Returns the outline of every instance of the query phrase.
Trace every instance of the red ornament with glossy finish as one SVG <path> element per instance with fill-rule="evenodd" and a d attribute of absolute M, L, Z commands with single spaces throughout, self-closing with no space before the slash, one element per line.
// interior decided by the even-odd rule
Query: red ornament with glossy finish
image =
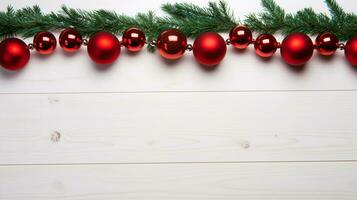
<path fill-rule="evenodd" d="M 37 52 L 43 55 L 45 55 L 52 54 L 56 48 L 57 44 L 57 42 L 55 36 L 50 32 L 40 32 L 36 34 L 33 41 L 33 45 Z"/>
<path fill-rule="evenodd" d="M 0 65 L 6 69 L 9 70 L 14 71 L 22 69 L 28 63 L 30 56 L 30 52 L 27 45 L 21 40 L 16 38 L 10 38 L 3 40 L 0 44 Z"/>
<path fill-rule="evenodd" d="M 345 55 L 350 64 L 356 67 L 357 67 L 357 35 L 349 40 L 348 41 L 345 46 Z"/>
<path fill-rule="evenodd" d="M 258 37 L 256 40 L 254 45 L 256 54 L 264 58 L 268 58 L 274 55 L 278 47 L 278 43 L 273 35 L 267 34 L 263 34 L 259 36 Z"/>
<path fill-rule="evenodd" d="M 119 56 L 121 51 L 120 44 L 120 43 L 116 36 L 108 32 L 98 32 L 90 38 L 90 39 L 87 46 L 87 51 L 90 57 L 95 63 L 100 64 L 112 64 Z"/>
<path fill-rule="evenodd" d="M 208 69 L 212 68 L 213 66 L 217 65 L 222 61 L 225 56 L 227 48 L 225 40 L 218 34 L 213 32 L 208 32 L 202 34 L 195 39 L 193 46 L 193 53 L 197 61 Z"/>
<path fill-rule="evenodd" d="M 315 45 L 317 50 L 319 53 L 320 54 L 326 56 L 330 56 L 334 54 L 338 48 L 339 42 L 338 38 L 333 34 L 331 33 L 323 33 L 318 35 L 315 41 Z"/>
<path fill-rule="evenodd" d="M 145 44 L 145 40 L 146 41 L 144 32 L 137 28 L 130 28 L 126 30 L 123 35 L 122 40 L 123 45 L 128 49 L 126 50 L 133 52 L 137 52 L 141 50 Z"/>
<path fill-rule="evenodd" d="M 251 30 L 244 26 L 243 26 L 240 25 L 235 27 L 230 31 L 229 36 L 231 44 L 237 49 L 238 49 L 242 50 L 247 48 L 252 41 L 253 39 Z"/>
<path fill-rule="evenodd" d="M 83 41 L 82 36 L 78 31 L 69 28 L 62 31 L 59 37 L 59 43 L 63 50 L 67 52 L 74 52 L 80 49 Z"/>
<path fill-rule="evenodd" d="M 174 29 L 171 29 L 161 32 L 157 40 L 157 48 L 161 56 L 167 59 L 173 60 L 181 58 L 184 54 L 186 49 L 187 43 L 187 39 L 185 35 L 181 32 L 178 30 Z"/>
<path fill-rule="evenodd" d="M 294 33 L 289 35 L 283 40 L 280 50 L 281 54 L 281 55 L 285 62 L 290 65 L 295 66 L 301 66 L 305 64 L 309 61 L 313 54 L 314 47 L 313 43 L 309 37 L 306 34 L 302 33 Z"/>

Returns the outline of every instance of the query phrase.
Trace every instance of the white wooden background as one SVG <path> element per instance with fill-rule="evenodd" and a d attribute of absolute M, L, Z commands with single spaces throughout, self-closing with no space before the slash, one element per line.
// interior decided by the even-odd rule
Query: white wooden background
<path fill-rule="evenodd" d="M 303 72 L 292 71 L 281 60 L 278 53 L 271 61 L 263 61 L 255 56 L 252 48 L 241 54 L 231 49 L 217 71 L 207 72 L 200 69 L 190 53 L 177 63 L 164 62 L 157 54 L 150 54 L 145 51 L 133 56 L 124 51 L 117 63 L 107 70 L 98 70 L 88 57 L 85 49 L 74 55 L 66 55 L 58 48 L 55 54 L 49 57 L 42 57 L 33 52 L 30 63 L 26 69 L 16 74 L 0 71 L 0 200 L 65 199 L 71 200 L 114 199 L 193 199 L 230 199 L 279 199 L 283 200 L 292 199 L 333 199 L 356 200 L 357 195 L 357 70 L 346 63 L 342 51 L 331 59 L 323 59 L 316 54 Z M 87 9 L 106 8 L 132 15 L 141 11 L 155 10 L 160 15 L 159 7 L 165 0 L 131 0 L 130 3 L 111 0 L 89 1 L 0 0 L 0 9 L 4 10 L 9 3 L 16 8 L 38 4 L 46 11 L 56 10 L 63 4 L 73 7 Z M 298 2 L 278 0 L 279 4 L 291 12 L 309 6 L 319 11 L 328 12 L 321 0 L 302 0 Z M 237 16 L 243 17 L 250 12 L 262 10 L 258 1 L 229 0 L 230 4 Z M 357 12 L 355 0 L 337 0 L 346 10 Z M 188 0 L 203 5 L 208 1 Z"/>

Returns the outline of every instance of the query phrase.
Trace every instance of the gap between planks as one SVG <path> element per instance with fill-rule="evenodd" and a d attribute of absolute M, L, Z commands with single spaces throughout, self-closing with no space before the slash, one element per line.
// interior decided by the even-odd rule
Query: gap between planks
<path fill-rule="evenodd" d="M 357 92 L 357 89 L 334 89 L 330 90 L 230 90 L 224 91 L 226 90 L 198 91 L 147 91 L 124 91 L 102 92 L 51 92 L 28 92 L 15 93 L 17 92 L 11 93 L 1 93 L 0 91 L 0 95 L 36 95 L 57 94 L 74 94 L 72 95 L 79 94 L 131 94 L 150 94 L 171 93 L 283 93 L 304 92 Z"/>
<path fill-rule="evenodd" d="M 357 163 L 357 160 L 319 160 L 301 161 L 297 160 L 295 161 L 232 161 L 202 162 L 128 162 L 106 163 L 64 163 L 32 164 L 0 164 L 0 167 L 6 167 L 27 166 L 88 166 L 109 165 L 173 165 L 200 164 L 259 164 L 280 163 Z"/>

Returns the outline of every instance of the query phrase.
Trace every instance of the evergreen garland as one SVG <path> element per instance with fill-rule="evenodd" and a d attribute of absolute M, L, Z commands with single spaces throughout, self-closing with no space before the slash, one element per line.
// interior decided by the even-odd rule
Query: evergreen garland
<path fill-rule="evenodd" d="M 46 14 L 42 12 L 39 6 L 27 7 L 22 9 L 16 10 L 9 6 L 6 11 L 0 11 L 0 38 L 16 35 L 24 37 L 31 37 L 40 31 L 57 31 L 65 28 L 72 27 L 76 29 L 85 36 L 89 36 L 99 31 L 107 31 L 117 34 L 122 34 L 127 28 L 134 27 L 138 27 L 144 31 L 149 41 L 155 40 L 160 32 L 169 28 L 178 28 L 188 37 L 194 37 L 206 31 L 221 32 L 229 32 L 231 28 L 240 23 L 235 17 L 225 2 L 221 0 L 218 2 L 210 2 L 207 7 L 202 7 L 188 3 L 179 3 L 171 4 L 169 3 L 162 5 L 162 10 L 168 15 L 163 17 L 156 16 L 154 12 L 140 13 L 133 17 L 111 11 L 103 10 L 88 11 L 70 8 L 63 6 L 59 12 L 53 12 Z M 284 35 L 294 32 L 302 32 L 313 35 L 327 31 L 332 32 L 338 36 L 340 40 L 344 41 L 357 34 L 357 15 L 353 13 L 347 13 L 339 6 L 335 0 L 324 0 L 330 12 L 330 16 L 324 13 L 317 13 L 310 8 L 306 8 L 294 14 L 287 13 L 273 0 L 262 0 L 263 12 L 259 13 L 253 13 L 247 16 L 243 22 L 252 30 L 261 33 L 274 33 L 278 32 Z"/>

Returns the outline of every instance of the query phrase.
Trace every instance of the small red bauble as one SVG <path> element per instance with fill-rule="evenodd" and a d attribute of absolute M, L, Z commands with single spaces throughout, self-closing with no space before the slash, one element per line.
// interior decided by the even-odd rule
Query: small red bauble
<path fill-rule="evenodd" d="M 73 29 L 69 28 L 62 31 L 59 37 L 59 43 L 63 50 L 67 52 L 74 52 L 78 50 L 81 46 L 83 41 L 82 36 L 79 32 Z"/>
<path fill-rule="evenodd" d="M 53 53 L 56 48 L 57 44 L 56 38 L 55 37 L 52 33 L 48 32 L 40 32 L 36 34 L 33 41 L 33 45 L 37 52 L 43 55 L 47 55 Z"/>
<path fill-rule="evenodd" d="M 278 47 L 278 43 L 273 35 L 267 34 L 263 34 L 259 36 L 258 37 L 256 40 L 254 45 L 256 54 L 264 58 L 268 58 L 274 55 Z"/>
<path fill-rule="evenodd" d="M 157 40 L 157 47 L 161 56 L 167 59 L 173 60 L 181 58 L 184 54 L 186 49 L 187 43 L 187 39 L 185 35 L 181 32 L 179 30 L 173 29 L 169 29 L 160 33 L 160 34 Z"/>
<path fill-rule="evenodd" d="M 312 56 L 313 54 L 314 47 L 313 43 L 309 37 L 306 34 L 302 33 L 294 33 L 289 35 L 283 40 L 280 50 L 281 54 L 281 55 L 285 62 L 290 65 L 295 66 L 301 66 L 307 63 Z"/>
<path fill-rule="evenodd" d="M 216 65 L 220 63 L 225 56 L 227 48 L 225 41 L 219 34 L 212 32 L 206 32 L 197 37 L 193 45 L 193 53 L 197 61 L 201 64 L 208 67 L 207 69 Z"/>
<path fill-rule="evenodd" d="M 237 49 L 243 50 L 241 49 L 246 49 L 252 41 L 252 34 L 251 30 L 244 26 L 243 26 L 240 25 L 235 27 L 230 31 L 229 36 L 231 44 Z"/>
<path fill-rule="evenodd" d="M 352 65 L 357 67 L 357 36 L 355 36 L 348 41 L 345 46 L 345 55 L 347 59 L 350 63 Z"/>
<path fill-rule="evenodd" d="M 119 56 L 121 51 L 120 47 L 120 43 L 116 36 L 108 32 L 98 32 L 91 37 L 88 43 L 87 50 L 90 57 L 95 63 L 100 64 L 112 64 Z"/>
<path fill-rule="evenodd" d="M 30 52 L 27 45 L 21 40 L 16 38 L 10 38 L 3 40 L 0 44 L 0 65 L 6 69 L 9 70 L 13 71 L 22 69 L 28 62 L 30 57 Z"/>
<path fill-rule="evenodd" d="M 318 53 L 325 56 L 330 56 L 334 54 L 338 48 L 339 42 L 338 38 L 333 34 L 331 33 L 321 33 L 323 34 L 319 34 L 315 41 L 315 43 Z"/>
<path fill-rule="evenodd" d="M 132 52 L 136 52 L 141 50 L 145 44 L 145 40 L 146 41 L 144 32 L 137 28 L 130 28 L 126 30 L 123 35 L 122 40 L 123 45 L 127 48 L 127 50 Z"/>

